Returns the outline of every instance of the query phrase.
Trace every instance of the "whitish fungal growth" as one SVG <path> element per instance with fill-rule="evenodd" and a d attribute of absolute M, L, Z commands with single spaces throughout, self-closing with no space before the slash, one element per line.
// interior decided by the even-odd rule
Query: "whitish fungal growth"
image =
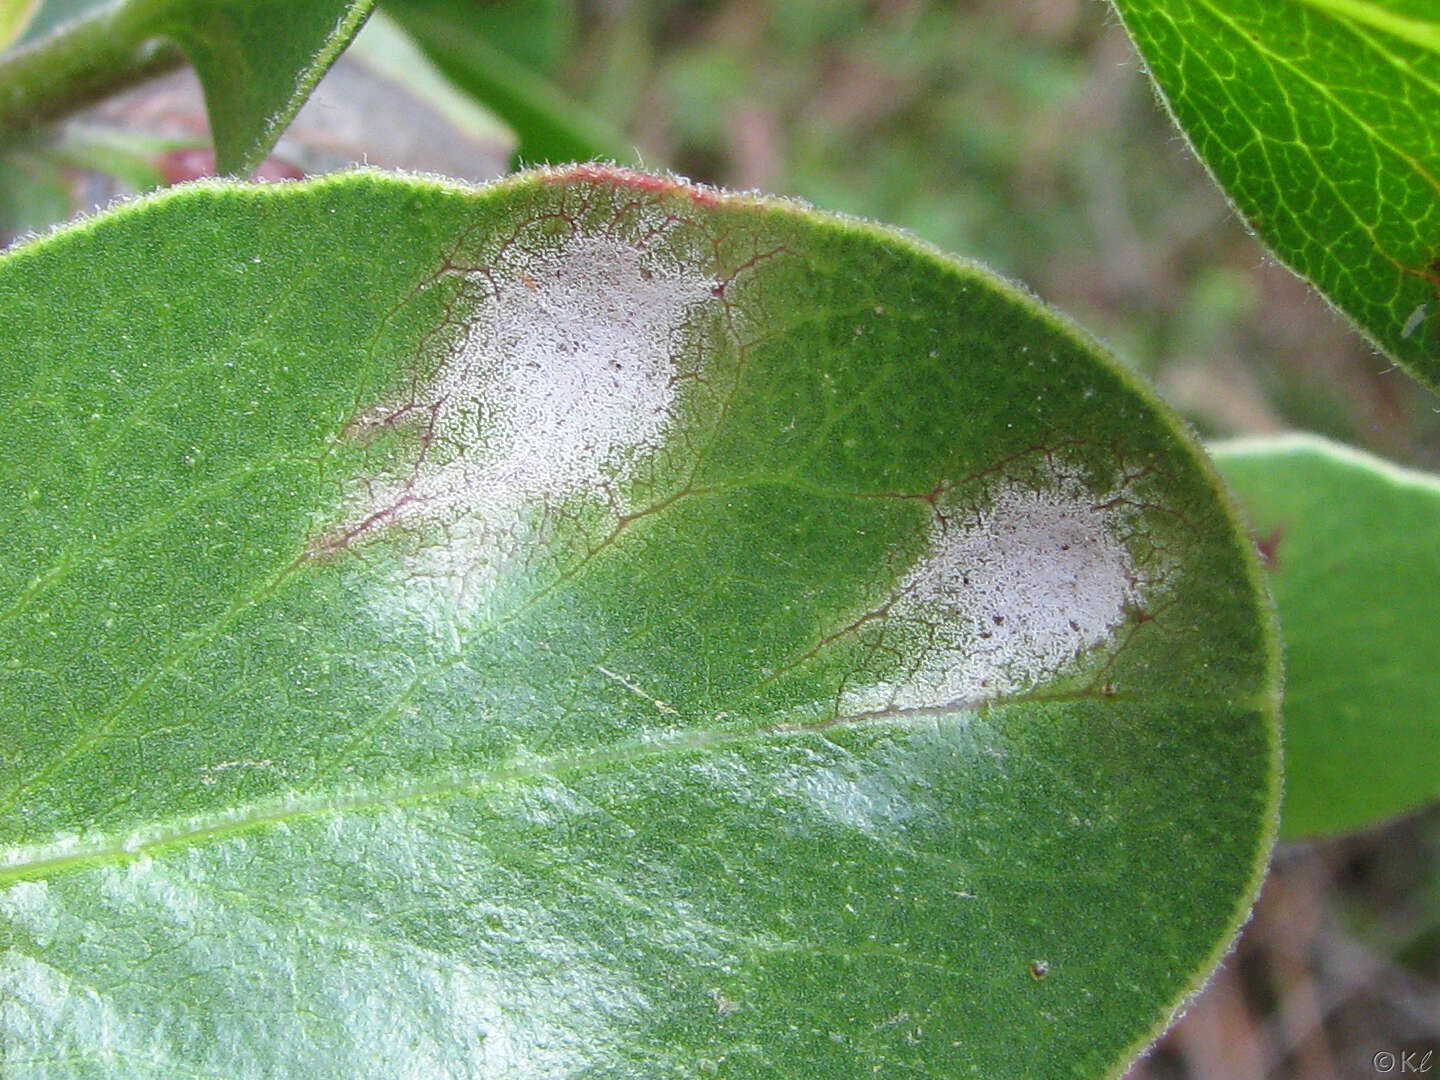
<path fill-rule="evenodd" d="M 459 548 L 478 548 L 483 538 L 512 531 L 528 509 L 590 491 L 622 512 L 623 486 L 636 459 L 659 448 L 673 420 L 685 356 L 695 355 L 693 318 L 699 305 L 715 301 L 716 281 L 679 260 L 665 245 L 663 231 L 644 244 L 614 236 L 575 233 L 511 243 L 466 277 L 466 296 L 475 303 L 462 332 L 429 381 L 406 400 L 357 420 L 357 432 L 404 424 L 420 430 L 423 448 L 412 473 L 388 482 L 371 481 L 362 503 L 346 514 L 350 524 L 325 546 L 340 547 L 374 526 L 400 523 L 435 524 L 447 529 L 450 566 L 427 568 L 437 574 L 474 571 Z"/>
<path fill-rule="evenodd" d="M 421 477 L 427 494 L 485 508 L 509 503 L 517 497 L 567 494 L 597 486 L 615 477 L 635 453 L 656 448 L 670 420 L 676 394 L 676 354 L 691 307 L 712 299 L 713 280 L 607 237 L 574 237 L 553 251 L 538 253 L 511 249 L 493 271 L 494 294 L 477 312 L 459 354 L 441 374 L 435 397 L 441 402 L 434 439 L 458 447 L 480 435 L 484 453 L 459 456 L 433 476 Z"/>
<path fill-rule="evenodd" d="M 1125 622 L 1142 589 L 1124 539 L 1129 526 L 1113 500 L 1099 499 L 1076 480 L 1041 489 L 1001 484 L 988 506 L 967 516 L 937 515 L 928 552 L 906 575 L 885 614 L 886 642 L 919 657 L 909 674 L 894 683 L 872 685 L 852 692 L 844 706 L 851 711 L 924 708 L 989 699 L 1026 690 L 1059 673 L 1106 640 Z"/>

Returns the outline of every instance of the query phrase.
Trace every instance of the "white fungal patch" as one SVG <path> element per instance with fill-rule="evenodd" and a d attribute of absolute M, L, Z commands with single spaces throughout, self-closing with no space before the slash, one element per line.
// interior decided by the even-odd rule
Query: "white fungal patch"
<path fill-rule="evenodd" d="M 481 455 L 464 455 L 423 481 L 438 499 L 461 499 L 476 507 L 508 506 L 518 497 L 570 494 L 607 483 L 636 453 L 656 448 L 671 419 L 676 395 L 676 353 L 690 309 L 711 299 L 715 281 L 607 237 L 578 237 L 549 253 L 514 253 L 494 271 L 495 292 L 472 321 L 465 342 L 438 382 L 436 440 L 461 445 L 478 433 L 485 447 Z"/>
<path fill-rule="evenodd" d="M 625 485 L 637 460 L 660 449 L 673 424 L 686 356 L 696 356 L 694 318 L 700 305 L 715 303 L 716 282 L 666 249 L 663 233 L 643 244 L 613 236 L 572 233 L 562 238 L 511 244 L 466 278 L 467 295 L 476 298 L 462 333 L 428 382 L 409 401 L 379 409 L 352 426 L 361 431 L 404 423 L 421 429 L 423 448 L 412 474 L 369 484 L 332 547 L 382 524 L 435 524 L 446 529 L 447 565 L 421 568 L 429 577 L 474 572 L 472 556 L 497 535 L 514 535 L 526 514 L 581 493 L 592 493 L 623 514 Z"/>
<path fill-rule="evenodd" d="M 1061 672 L 1113 635 L 1138 600 L 1140 584 L 1124 539 L 1128 527 L 1121 512 L 1074 480 L 1038 490 L 1018 485 L 1000 486 L 989 507 L 965 520 L 937 515 L 928 554 L 908 572 L 884 615 L 886 645 L 918 657 L 908 674 L 895 682 L 871 685 L 847 694 L 846 711 L 928 708 L 984 700 L 1024 691 Z"/>

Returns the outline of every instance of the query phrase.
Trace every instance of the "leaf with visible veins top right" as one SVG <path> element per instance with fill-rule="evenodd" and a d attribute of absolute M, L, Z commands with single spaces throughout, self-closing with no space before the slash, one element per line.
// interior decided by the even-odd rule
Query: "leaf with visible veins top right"
<path fill-rule="evenodd" d="M 1434 0 L 1112 0 L 1167 104 L 1199 156 L 1249 225 L 1291 269 L 1315 286 L 1388 354 L 1433 389 L 1440 389 L 1440 13 Z"/>
<path fill-rule="evenodd" d="M 1258 568 L 1203 455 L 1166 410 L 1091 343 L 1009 285 L 895 233 L 783 203 L 589 165 L 515 177 L 482 190 L 365 173 L 298 185 L 186 187 L 103 215 L 0 257 L 0 529 L 0 1057 L 5 1077 L 804 1077 L 1115 1076 L 1202 981 L 1244 919 L 1270 849 L 1277 796 L 1277 659 Z"/>

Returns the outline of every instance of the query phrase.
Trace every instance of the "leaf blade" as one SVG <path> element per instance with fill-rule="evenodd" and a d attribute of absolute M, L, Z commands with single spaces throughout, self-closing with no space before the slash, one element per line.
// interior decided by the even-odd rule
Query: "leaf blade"
<path fill-rule="evenodd" d="M 364 24 L 376 0 L 331 0 L 317 5 L 239 3 L 177 4 L 156 29 L 175 39 L 196 69 L 204 88 L 215 147 L 217 173 L 244 176 L 259 166 L 314 87 Z"/>
<path fill-rule="evenodd" d="M 480 191 L 365 174 L 281 188 L 190 187 L 17 250 L 0 263 L 0 294 L 15 315 L 2 397 L 26 436 L 0 467 L 15 554 L 0 569 L 7 606 L 6 740 L 26 752 L 3 763 L 5 882 L 0 891 L 5 1060 L 72 1070 L 261 1072 L 280 1058 L 317 1075 L 593 1070 L 637 1077 L 671 1065 L 863 1076 L 878 1059 L 940 1072 L 1005 1069 L 1011 1039 L 1053 1049 L 1054 1068 L 1108 1074 L 1166 1019 L 1228 942 L 1254 893 L 1273 829 L 1275 663 L 1251 560 L 1194 445 L 1131 378 L 1016 290 L 886 231 L 774 203 L 591 167 L 516 178 Z M 466 388 L 481 371 L 493 410 L 482 424 L 433 388 Z M 622 278 L 645 304 L 569 306 L 577 281 L 611 299 Z M 125 268 L 99 296 L 65 270 L 108 260 Z M 26 332 L 60 303 L 72 314 L 63 336 Z M 614 441 L 611 419 L 660 447 L 634 456 Z M 544 458 L 502 408 L 548 430 Z M 1109 588 L 1117 558 L 1135 583 L 1128 608 Z M 525 358 L 538 340 L 549 362 L 539 370 L 483 357 Z M 628 328 L 624 356 L 586 344 L 611 340 L 616 318 Z M 546 377 L 579 364 L 580 398 Z M 392 477 L 428 500 L 406 517 Z M 1061 609 L 1036 580 L 1077 590 Z M 87 952 L 102 927 L 115 953 Z"/>
<path fill-rule="evenodd" d="M 456 84 L 501 117 L 519 136 L 516 161 L 525 166 L 627 157 L 624 139 L 604 120 L 567 95 L 533 62 L 541 56 L 523 57 L 515 54 L 516 45 L 528 44 L 521 39 L 497 42 L 488 35 L 489 20 L 502 19 L 502 28 L 511 21 L 524 23 L 524 18 L 500 6 L 492 12 L 424 0 L 391 0 L 386 9 L 411 35 L 442 71 Z M 547 22 L 556 22 L 554 8 L 543 12 Z M 543 42 L 527 43 L 543 53 Z"/>
<path fill-rule="evenodd" d="M 6 4 L 0 5 L 0 50 L 6 48 L 24 33 L 38 4 L 38 0 L 7 0 Z"/>

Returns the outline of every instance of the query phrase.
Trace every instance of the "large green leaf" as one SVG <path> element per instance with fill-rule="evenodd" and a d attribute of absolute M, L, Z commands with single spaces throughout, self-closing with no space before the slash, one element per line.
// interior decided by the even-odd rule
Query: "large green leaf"
<path fill-rule="evenodd" d="M 1372 825 L 1440 797 L 1440 605 L 1440 478 L 1396 467 L 1369 455 L 1311 435 L 1236 440 L 1214 448 L 1223 471 L 1242 498 L 1270 560 L 1270 576 L 1281 618 L 1286 655 L 1285 732 L 1285 793 L 1281 832 L 1287 838 L 1332 834 Z"/>
<path fill-rule="evenodd" d="M 1277 815 L 1276 657 L 1249 541 L 1237 531 L 1205 459 L 1160 405 L 1090 344 L 1008 285 L 884 230 L 775 202 L 590 166 L 521 176 L 478 190 L 364 173 L 285 187 L 196 186 L 153 198 L 23 247 L 0 260 L 1 523 L 9 545 L 0 569 L 0 1045 L 6 1076 L 876 1076 L 1098 1076 L 1114 1072 L 1162 1025 L 1229 943 L 1257 887 Z"/>
<path fill-rule="evenodd" d="M 1440 387 L 1440 41 L 1440 20 L 1434 0 L 1113 0 L 1152 74 L 1193 147 L 1252 227 L 1292 269 L 1315 285 L 1388 353 L 1433 388 Z"/>
<path fill-rule="evenodd" d="M 171 42 L 193 63 L 204 89 L 219 172 L 235 174 L 249 173 L 262 161 L 313 88 L 363 24 L 376 0 L 124 0 L 95 6 L 20 49 L 0 63 L 0 133 L 43 118 L 153 68 L 160 43 Z"/>

